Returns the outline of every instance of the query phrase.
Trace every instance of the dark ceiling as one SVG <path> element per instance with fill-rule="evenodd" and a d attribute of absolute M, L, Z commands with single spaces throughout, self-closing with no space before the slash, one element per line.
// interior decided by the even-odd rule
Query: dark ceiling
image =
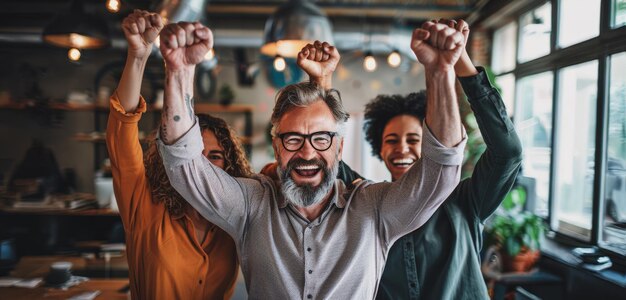
<path fill-rule="evenodd" d="M 399 0 L 319 0 L 314 2 L 328 15 L 336 31 L 349 32 L 384 32 L 393 24 L 411 27 L 417 26 L 425 20 L 436 18 L 466 18 L 478 5 L 479 0 L 462 0 L 458 1 L 442 0 L 403 1 Z M 82 0 L 83 6 L 86 12 L 102 16 L 107 22 L 112 34 L 113 39 L 123 39 L 119 25 L 124 16 L 134 9 L 158 10 L 166 2 L 178 2 L 183 3 L 197 1 L 204 2 L 205 9 L 202 13 L 206 23 L 216 31 L 216 38 L 230 38 L 233 45 L 238 43 L 250 36 L 261 36 L 266 19 L 276 10 L 276 8 L 288 0 L 206 0 L 159 0 L 152 1 L 144 0 L 122 0 L 122 10 L 114 15 L 105 9 L 105 0 Z M 33 44 L 41 44 L 40 36 L 44 26 L 58 14 L 69 10 L 70 0 L 4 0 L 0 12 L 0 45 Z M 258 43 L 258 38 L 249 45 Z M 232 40 L 233 34 L 238 40 Z M 377 27 L 384 27 L 380 31 Z M 243 46 L 250 46 L 242 42 Z"/>

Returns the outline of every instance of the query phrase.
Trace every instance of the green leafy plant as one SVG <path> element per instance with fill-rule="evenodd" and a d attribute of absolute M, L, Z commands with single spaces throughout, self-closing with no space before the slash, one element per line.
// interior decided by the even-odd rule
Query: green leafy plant
<path fill-rule="evenodd" d="M 512 257 L 517 255 L 525 250 L 533 251 L 539 249 L 545 228 L 543 219 L 532 213 L 522 209 L 526 199 L 526 192 L 524 188 L 520 186 L 515 186 L 507 195 L 501 205 L 501 209 L 494 217 L 486 231 L 487 235 L 487 243 L 499 246 L 503 253 Z"/>

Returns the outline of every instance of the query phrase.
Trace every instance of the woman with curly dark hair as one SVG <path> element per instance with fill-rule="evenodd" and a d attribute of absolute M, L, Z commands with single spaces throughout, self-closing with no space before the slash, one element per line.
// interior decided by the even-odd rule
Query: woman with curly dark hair
<path fill-rule="evenodd" d="M 204 146 L 203 155 L 212 163 L 225 171 L 230 175 L 236 177 L 250 177 L 253 173 L 240 142 L 233 131 L 223 119 L 206 114 L 196 114 L 202 133 Z M 166 207 L 172 215 L 177 215 L 183 212 L 183 206 L 188 206 L 187 203 L 177 191 L 173 189 L 168 179 L 160 156 L 157 148 L 155 139 L 151 137 L 144 159 L 144 163 L 146 170 L 146 175 L 148 178 L 152 189 L 153 199 L 155 203 L 164 203 Z"/>
<path fill-rule="evenodd" d="M 421 156 L 421 144 L 423 128 L 423 122 L 426 111 L 426 95 L 425 90 L 405 96 L 399 95 L 380 95 L 366 105 L 364 129 L 366 141 L 372 146 L 372 154 L 384 162 L 394 181 L 404 174 Z"/>
<path fill-rule="evenodd" d="M 203 153 L 211 162 L 220 167 L 230 175 L 236 177 L 249 177 L 253 174 L 251 168 L 239 140 L 231 129 L 223 119 L 204 114 L 197 114 L 199 125 L 201 130 L 205 148 Z M 216 138 L 218 143 L 223 149 L 223 153 L 208 151 L 208 140 L 213 138 L 212 135 Z"/>
<path fill-rule="evenodd" d="M 506 111 L 500 95 L 491 85 L 484 70 L 473 65 L 466 51 L 462 51 L 461 56 L 454 67 L 455 73 L 469 101 L 487 145 L 487 150 L 481 157 L 471 177 L 460 182 L 445 201 L 422 227 L 398 239 L 388 252 L 386 264 L 377 291 L 376 299 L 490 299 L 480 268 L 480 250 L 482 246 L 482 225 L 498 206 L 513 184 L 521 162 L 521 144 L 512 124 L 506 116 Z M 402 96 L 379 96 L 366 106 L 365 123 L 366 140 L 370 143 L 374 155 L 383 160 L 394 181 L 399 180 L 421 158 L 422 132 L 429 120 L 424 120 L 426 96 L 423 92 Z M 465 33 L 466 39 L 469 29 L 466 22 L 460 20 L 443 23 Z"/>
<path fill-rule="evenodd" d="M 155 143 L 155 139 L 151 137 L 145 158 L 138 137 L 138 123 L 146 108 L 146 103 L 140 95 L 140 87 L 144 69 L 155 39 L 163 25 L 160 15 L 143 11 L 136 11 L 124 19 L 122 26 L 129 47 L 126 65 L 117 88 L 110 102 L 110 111 L 107 128 L 107 146 L 111 161 L 115 194 L 125 231 L 126 253 L 129 266 L 130 291 L 132 299 L 229 299 L 233 294 L 238 274 L 238 261 L 235 243 L 227 233 L 205 219 L 182 198 L 171 186 Z M 204 145 L 203 154 L 215 165 L 223 169 L 232 176 L 247 177 L 252 173 L 240 144 L 231 130 L 222 119 L 200 114 L 197 119 L 201 126 Z"/>

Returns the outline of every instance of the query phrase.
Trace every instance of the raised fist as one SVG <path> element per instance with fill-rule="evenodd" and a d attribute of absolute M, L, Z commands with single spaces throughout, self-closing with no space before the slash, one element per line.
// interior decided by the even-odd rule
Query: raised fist
<path fill-rule="evenodd" d="M 422 28 L 418 28 L 413 31 L 411 43 L 411 48 L 416 55 L 418 60 L 424 65 L 426 69 L 439 69 L 452 70 L 464 50 L 465 40 L 463 33 L 455 28 L 451 28 L 446 24 L 441 24 L 430 21 L 423 23 Z"/>
<path fill-rule="evenodd" d="M 335 47 L 326 42 L 315 41 L 313 44 L 308 44 L 302 48 L 297 57 L 297 62 L 300 68 L 302 68 L 311 78 L 311 80 L 319 82 L 329 78 L 330 78 L 335 70 L 340 59 L 339 53 Z"/>
<path fill-rule="evenodd" d="M 452 20 L 441 18 L 441 19 L 432 21 L 433 23 L 437 23 L 446 25 L 451 28 L 455 29 L 463 34 L 464 39 L 463 43 L 465 48 L 467 43 L 469 36 L 470 31 L 469 24 L 463 20 L 461 19 L 456 20 Z"/>
<path fill-rule="evenodd" d="M 161 32 L 160 50 L 167 66 L 165 67 L 171 70 L 176 70 L 194 66 L 202 61 L 207 52 L 211 50 L 213 46 L 213 36 L 211 30 L 207 27 L 198 22 L 191 23 L 187 22 L 180 22 L 166 25 Z"/>
<path fill-rule="evenodd" d="M 152 45 L 163 27 L 163 22 L 161 18 L 158 14 L 140 10 L 134 10 L 134 12 L 127 16 L 122 23 L 122 29 L 128 44 L 128 54 L 137 58 L 146 58 L 149 56 L 152 49 Z"/>

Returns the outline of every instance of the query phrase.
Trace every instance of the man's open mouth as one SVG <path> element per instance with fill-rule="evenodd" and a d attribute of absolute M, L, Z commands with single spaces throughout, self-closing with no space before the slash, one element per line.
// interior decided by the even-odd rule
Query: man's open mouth
<path fill-rule="evenodd" d="M 299 175 L 303 177 L 313 177 L 318 174 L 317 173 L 321 171 L 321 167 L 317 165 L 299 165 L 301 166 L 294 167 L 294 171 Z"/>

